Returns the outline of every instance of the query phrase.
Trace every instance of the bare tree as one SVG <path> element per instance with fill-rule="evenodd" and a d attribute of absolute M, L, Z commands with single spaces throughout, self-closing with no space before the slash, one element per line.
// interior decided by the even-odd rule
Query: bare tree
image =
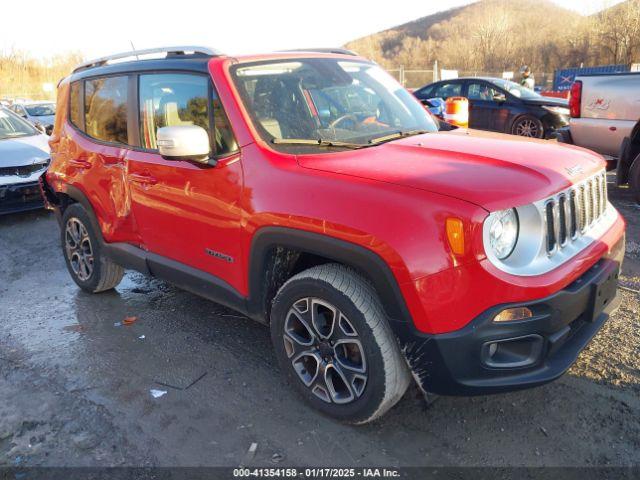
<path fill-rule="evenodd" d="M 634 59 L 637 59 L 640 52 L 640 0 L 629 0 L 617 6 L 606 10 L 597 15 L 597 32 L 602 50 L 605 54 L 608 62 L 628 64 L 632 63 Z"/>

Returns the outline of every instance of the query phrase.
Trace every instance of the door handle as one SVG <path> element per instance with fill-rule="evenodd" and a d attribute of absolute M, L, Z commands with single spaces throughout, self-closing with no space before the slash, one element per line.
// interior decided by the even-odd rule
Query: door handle
<path fill-rule="evenodd" d="M 149 175 L 141 174 L 130 174 L 129 179 L 133 182 L 143 185 L 154 185 L 158 183 L 157 179 Z"/>
<path fill-rule="evenodd" d="M 90 161 L 85 160 L 75 159 L 70 159 L 68 163 L 72 166 L 79 168 L 85 169 L 89 169 L 92 165 Z"/>

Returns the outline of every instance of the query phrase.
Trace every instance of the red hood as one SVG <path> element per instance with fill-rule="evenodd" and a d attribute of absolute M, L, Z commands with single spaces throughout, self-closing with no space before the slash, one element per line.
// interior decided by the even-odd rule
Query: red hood
<path fill-rule="evenodd" d="M 527 204 L 551 195 L 574 184 L 605 167 L 602 157 L 590 151 L 551 141 L 531 140 L 513 136 L 460 129 L 452 132 L 432 133 L 394 141 L 375 147 L 332 154 L 300 155 L 297 160 L 302 167 L 375 180 L 421 189 L 469 201 L 490 211 Z"/>

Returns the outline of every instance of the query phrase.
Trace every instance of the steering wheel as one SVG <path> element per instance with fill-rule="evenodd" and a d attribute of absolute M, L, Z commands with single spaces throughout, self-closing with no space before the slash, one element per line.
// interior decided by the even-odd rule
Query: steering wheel
<path fill-rule="evenodd" d="M 336 119 L 336 120 L 330 123 L 329 128 L 335 129 L 338 125 L 348 120 L 350 120 L 353 122 L 354 126 L 358 124 L 359 123 L 357 118 L 352 114 L 346 114 Z"/>

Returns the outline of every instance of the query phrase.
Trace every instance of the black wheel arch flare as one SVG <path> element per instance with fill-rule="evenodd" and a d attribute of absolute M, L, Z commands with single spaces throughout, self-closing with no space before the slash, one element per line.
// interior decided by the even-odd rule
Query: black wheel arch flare
<path fill-rule="evenodd" d="M 256 232 L 252 240 L 249 258 L 249 296 L 247 304 L 250 318 L 264 318 L 268 316 L 268 306 L 264 303 L 271 300 L 267 289 L 269 282 L 265 277 L 269 270 L 268 263 L 274 248 L 282 247 L 304 253 L 320 256 L 353 268 L 364 274 L 373 285 L 389 318 L 394 322 L 411 322 L 411 317 L 395 277 L 386 262 L 374 252 L 359 245 L 332 237 L 307 231 L 283 227 L 263 227 Z"/>

